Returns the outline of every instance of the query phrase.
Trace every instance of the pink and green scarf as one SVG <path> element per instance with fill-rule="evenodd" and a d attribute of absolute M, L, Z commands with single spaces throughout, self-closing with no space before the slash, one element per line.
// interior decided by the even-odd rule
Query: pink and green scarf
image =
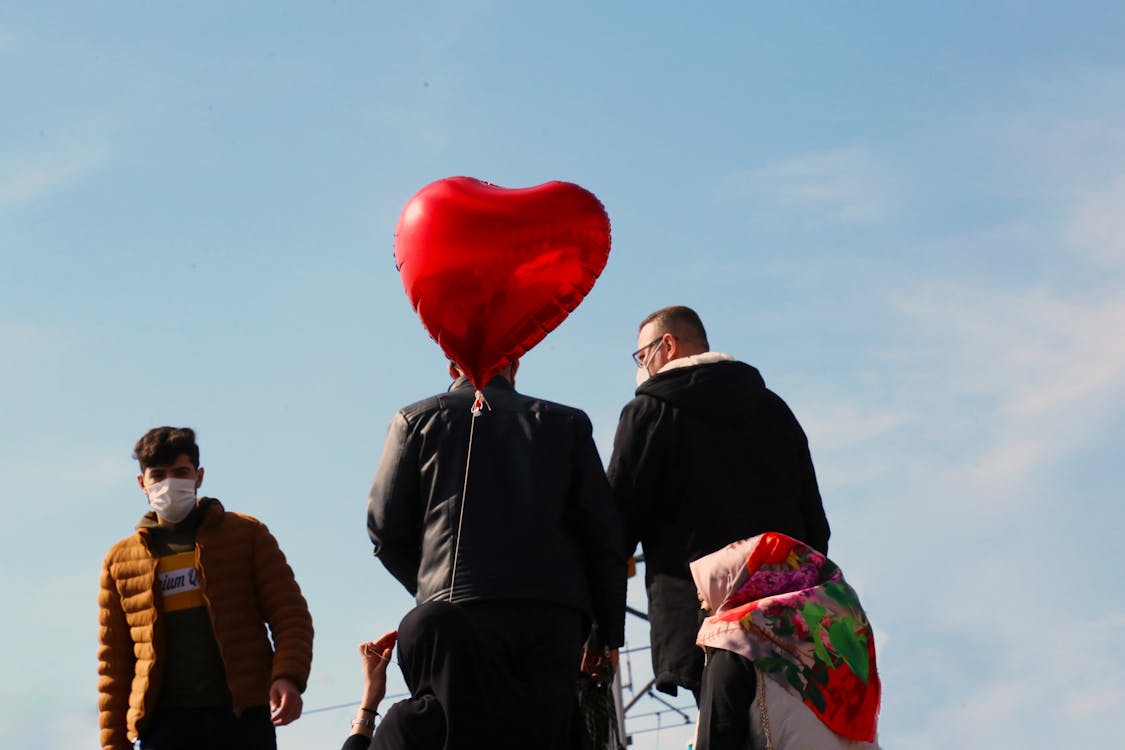
<path fill-rule="evenodd" d="M 873 632 L 855 592 L 845 581 L 839 568 L 822 554 L 799 541 L 779 533 L 770 532 L 735 543 L 691 563 L 691 570 L 704 607 L 710 612 L 696 639 L 699 646 L 733 651 L 753 660 L 759 672 L 796 694 L 828 728 L 847 739 L 874 742 L 882 687 L 876 669 Z"/>

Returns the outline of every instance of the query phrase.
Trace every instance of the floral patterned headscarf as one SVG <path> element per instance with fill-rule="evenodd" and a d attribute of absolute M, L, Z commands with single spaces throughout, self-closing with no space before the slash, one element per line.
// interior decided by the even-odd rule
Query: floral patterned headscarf
<path fill-rule="evenodd" d="M 876 667 L 873 632 L 854 590 L 845 582 L 840 569 L 823 555 L 799 541 L 779 533 L 770 532 L 735 543 L 691 563 L 691 571 L 704 606 L 710 613 L 696 638 L 699 646 L 733 651 L 753 660 L 759 672 L 797 695 L 829 729 L 849 739 L 875 742 L 881 687 Z"/>

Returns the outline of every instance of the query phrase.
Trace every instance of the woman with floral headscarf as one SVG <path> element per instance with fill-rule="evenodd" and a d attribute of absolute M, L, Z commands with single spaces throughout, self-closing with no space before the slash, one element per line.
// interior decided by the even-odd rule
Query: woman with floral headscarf
<path fill-rule="evenodd" d="M 729 545 L 689 565 L 703 606 L 709 612 L 696 641 L 707 651 L 695 750 L 743 750 L 750 747 L 770 750 L 875 748 L 881 687 L 876 668 L 873 632 L 854 590 L 846 583 L 838 567 L 820 553 L 797 540 L 779 533 L 770 532 Z"/>

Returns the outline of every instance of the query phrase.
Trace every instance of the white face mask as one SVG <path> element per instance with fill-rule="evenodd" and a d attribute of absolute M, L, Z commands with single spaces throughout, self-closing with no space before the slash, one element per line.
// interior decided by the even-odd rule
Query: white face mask
<path fill-rule="evenodd" d="M 651 349 L 644 358 L 641 366 L 637 368 L 636 378 L 636 384 L 638 388 L 651 377 L 648 369 L 650 363 L 655 356 L 655 352 L 658 349 Z"/>
<path fill-rule="evenodd" d="M 648 371 L 647 366 L 637 367 L 636 379 L 636 383 L 637 387 L 639 387 L 648 380 L 650 376 Z"/>
<path fill-rule="evenodd" d="M 184 478 L 168 478 L 145 488 L 151 506 L 159 517 L 172 523 L 178 523 L 188 516 L 195 505 L 196 497 L 196 480 Z"/>

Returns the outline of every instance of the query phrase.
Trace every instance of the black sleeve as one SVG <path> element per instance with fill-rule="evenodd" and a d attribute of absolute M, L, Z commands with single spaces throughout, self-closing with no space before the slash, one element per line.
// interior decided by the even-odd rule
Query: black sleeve
<path fill-rule="evenodd" d="M 384 448 L 368 498 L 367 515 L 368 534 L 374 546 L 374 553 L 390 573 L 414 596 L 417 592 L 417 580 L 421 557 L 420 533 L 422 512 L 419 495 L 417 446 L 410 438 L 410 426 L 401 411 L 394 418 L 390 424 Z"/>
<path fill-rule="evenodd" d="M 643 529 L 657 505 L 661 484 L 659 480 L 662 463 L 667 457 L 661 457 L 658 436 L 661 406 L 655 398 L 640 396 L 626 405 L 621 414 L 607 474 L 622 521 L 625 556 L 630 556 L 643 536 Z"/>
<path fill-rule="evenodd" d="M 801 472 L 802 478 L 800 492 L 801 510 L 808 538 L 804 540 L 812 547 L 827 556 L 830 531 L 829 524 L 824 510 L 810 453 L 807 442 L 802 431 L 802 445 L 803 451 Z"/>
<path fill-rule="evenodd" d="M 371 746 L 372 740 L 364 735 L 360 734 L 353 734 L 348 736 L 342 746 L 341 750 L 368 750 Z"/>
<path fill-rule="evenodd" d="M 623 644 L 626 594 L 626 557 L 621 545 L 622 532 L 620 520 L 601 460 L 592 436 L 592 425 L 583 414 L 576 436 L 572 494 L 584 558 L 584 565 L 599 635 L 605 646 L 616 648 Z"/>
<path fill-rule="evenodd" d="M 794 475 L 796 496 L 804 534 L 802 541 L 827 556 L 830 530 L 819 490 L 807 437 L 796 416 L 785 402 L 774 393 L 767 391 L 779 434 L 784 435 L 788 454 L 787 465 Z"/>
<path fill-rule="evenodd" d="M 823 507 L 807 437 L 796 416 L 783 400 L 774 395 L 780 410 L 779 418 L 788 424 L 792 454 L 793 470 L 797 475 L 797 484 L 798 500 L 802 523 L 805 533 L 804 542 L 827 556 L 830 531 L 828 521 Z"/>

